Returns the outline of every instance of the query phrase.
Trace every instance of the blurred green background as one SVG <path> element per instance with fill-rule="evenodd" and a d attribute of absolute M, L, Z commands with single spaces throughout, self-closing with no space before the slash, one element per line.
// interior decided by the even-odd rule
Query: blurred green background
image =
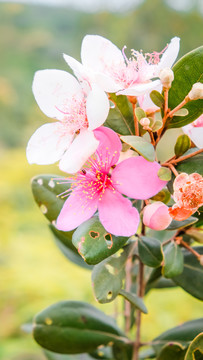
<path fill-rule="evenodd" d="M 62 52 L 71 55 L 79 60 L 81 41 L 85 34 L 99 34 L 108 38 L 121 48 L 126 44 L 130 52 L 131 48 L 148 52 L 155 50 L 161 51 L 173 36 L 179 36 L 181 40 L 180 56 L 201 45 L 203 19 L 201 11 L 201 1 L 192 1 L 176 0 L 176 4 L 182 4 L 178 12 L 168 5 L 175 1 L 147 0 L 127 11 L 113 12 L 103 11 L 87 13 L 68 7 L 59 7 L 0 2 L 0 166 L 1 170 L 0 185 L 0 228 L 1 232 L 0 243 L 0 360 L 37 360 L 44 358 L 39 349 L 30 336 L 22 333 L 21 324 L 30 322 L 36 312 L 57 301 L 66 299 L 85 300 L 97 306 L 91 290 L 90 272 L 80 268 L 67 261 L 56 247 L 46 221 L 33 201 L 30 188 L 30 177 L 40 173 L 58 173 L 56 166 L 41 167 L 27 164 L 25 150 L 27 141 L 36 128 L 49 120 L 41 112 L 35 102 L 31 89 L 34 72 L 39 69 L 54 68 L 70 71 L 63 59 Z M 164 291 L 155 290 L 147 296 L 146 303 L 150 314 L 143 317 L 143 340 L 149 340 L 161 332 L 182 322 L 201 316 L 202 306 L 200 302 L 178 288 Z M 172 152 L 172 145 L 175 140 L 175 131 L 169 130 L 167 144 L 160 151 L 160 158 Z M 109 314 L 113 313 L 113 305 L 98 306 Z M 194 5 L 188 7 L 189 2 Z"/>

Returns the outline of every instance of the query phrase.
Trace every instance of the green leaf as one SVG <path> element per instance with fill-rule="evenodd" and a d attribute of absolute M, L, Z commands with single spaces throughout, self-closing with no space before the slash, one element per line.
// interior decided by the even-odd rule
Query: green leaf
<path fill-rule="evenodd" d="M 31 183 L 33 195 L 36 202 L 40 208 L 42 212 L 50 222 L 54 221 L 56 220 L 63 205 L 65 200 L 60 197 L 56 197 L 70 188 L 70 183 L 62 184 L 58 184 L 57 179 L 64 179 L 57 175 L 53 175 L 47 174 L 49 175 L 40 175 L 33 178 Z"/>
<path fill-rule="evenodd" d="M 203 244 L 203 229 L 191 228 L 187 230 L 186 233 L 188 235 L 193 239 L 198 242 L 202 244 Z"/>
<path fill-rule="evenodd" d="M 166 181 L 170 181 L 171 177 L 171 170 L 169 168 L 165 167 L 160 167 L 157 174 L 158 174 L 158 176 L 161 180 Z"/>
<path fill-rule="evenodd" d="M 177 171 L 180 172 L 185 172 L 189 174 L 196 172 L 203 176 L 203 153 L 201 153 L 181 162 L 176 166 Z M 185 156 L 192 153 L 193 152 L 198 150 L 197 148 L 193 148 L 189 150 L 183 155 Z"/>
<path fill-rule="evenodd" d="M 173 281 L 179 286 L 189 293 L 193 296 L 201 300 L 203 300 L 203 266 L 201 266 L 199 262 L 195 256 L 187 250 L 183 250 L 184 258 L 184 267 L 183 271 L 180 275 L 173 277 Z M 198 246 L 200 247 L 193 247 L 193 249 L 197 251 L 200 255 L 203 255 L 203 246 Z"/>
<path fill-rule="evenodd" d="M 163 259 L 163 255 L 160 241 L 157 240 L 153 238 L 144 236 L 140 236 L 139 238 L 138 245 L 138 249 L 140 258 L 143 263 L 148 266 L 152 267 L 156 267 L 160 266 Z"/>
<path fill-rule="evenodd" d="M 106 345 L 110 342 L 117 343 L 122 343 L 127 341 L 120 329 L 118 328 L 113 319 L 109 317 L 91 305 L 83 302 L 75 301 L 63 301 L 52 305 L 36 315 L 33 328 L 33 334 L 35 339 L 39 345 L 48 350 L 61 354 L 74 354 L 91 352 L 101 345 Z"/>
<path fill-rule="evenodd" d="M 72 240 L 74 245 L 78 250 L 79 253 L 88 264 L 94 265 L 100 262 L 116 252 L 128 241 L 128 237 L 119 237 L 109 234 L 104 228 L 96 215 L 79 226 L 75 232 L 74 232 Z"/>
<path fill-rule="evenodd" d="M 133 293 L 128 292 L 122 289 L 121 291 L 120 289 L 119 295 L 123 296 L 123 297 L 127 300 L 133 305 L 147 315 L 148 311 L 143 301 L 140 297 Z"/>
<path fill-rule="evenodd" d="M 121 344 L 115 343 L 113 346 L 113 350 L 114 360 L 132 360 L 133 349 L 133 345 L 131 344 L 125 344 L 119 343 Z"/>
<path fill-rule="evenodd" d="M 65 354 L 58 354 L 47 350 L 43 350 L 44 355 L 45 355 L 48 360 L 92 360 L 93 358 L 87 354 L 69 355 Z"/>
<path fill-rule="evenodd" d="M 185 116 L 189 114 L 188 110 L 186 108 L 182 108 L 178 110 L 174 113 L 174 116 Z"/>
<path fill-rule="evenodd" d="M 142 118 L 146 117 L 146 113 L 145 112 L 142 108 L 138 107 L 136 107 L 134 111 L 135 111 L 136 116 L 138 119 L 139 122 Z"/>
<path fill-rule="evenodd" d="M 141 155 L 147 160 L 150 161 L 154 161 L 155 159 L 155 153 L 154 148 L 151 143 L 150 143 L 143 138 L 138 136 L 121 136 L 121 140 L 123 141 L 129 145 L 137 152 Z"/>
<path fill-rule="evenodd" d="M 127 135 L 131 134 L 131 135 L 135 133 L 134 126 L 134 122 L 132 106 L 130 102 L 128 100 L 126 96 L 120 95 L 116 96 L 115 94 L 110 94 L 110 98 L 109 99 L 115 104 L 115 108 L 110 108 L 109 114 L 104 126 L 110 127 L 112 129 L 116 132 L 122 135 Z"/>
<path fill-rule="evenodd" d="M 179 343 L 174 342 L 172 343 L 170 342 L 164 346 L 159 355 L 157 358 L 157 360 L 184 360 L 184 358 L 186 351 L 184 347 Z"/>
<path fill-rule="evenodd" d="M 55 238 L 55 242 L 58 247 L 61 251 L 69 260 L 78 265 L 84 268 L 91 270 L 93 266 L 88 265 L 79 254 L 77 250 L 73 244 L 72 243 L 72 236 L 74 232 L 75 231 L 66 232 L 60 231 L 57 229 L 51 224 L 49 226 Z"/>
<path fill-rule="evenodd" d="M 150 126 L 153 132 L 155 132 L 159 130 L 163 125 L 163 122 L 160 120 L 155 120 L 157 121 L 153 121 L 155 122 L 151 125 Z"/>
<path fill-rule="evenodd" d="M 170 278 L 178 275 L 182 273 L 184 264 L 183 259 L 183 254 L 180 247 L 175 242 L 171 242 L 165 246 L 164 249 L 164 265 L 162 271 L 163 275 L 167 278 Z"/>
<path fill-rule="evenodd" d="M 171 196 L 170 192 L 166 189 L 162 189 L 159 193 L 152 197 L 151 199 L 155 201 L 160 201 L 166 204 L 170 201 L 171 197 Z"/>
<path fill-rule="evenodd" d="M 150 97 L 154 104 L 160 108 L 163 108 L 164 106 L 164 99 L 163 95 L 158 92 L 159 91 L 154 90 L 150 93 Z"/>
<path fill-rule="evenodd" d="M 175 64 L 173 68 L 174 74 L 174 80 L 171 88 L 169 92 L 169 108 L 174 109 L 185 97 L 191 89 L 193 84 L 197 82 L 202 82 L 203 64 L 203 46 L 190 52 L 184 56 Z M 203 100 L 194 100 L 196 101 L 191 101 L 184 106 L 189 112 L 185 117 L 178 116 L 174 116 L 167 124 L 167 128 L 178 128 L 190 123 L 200 116 L 202 112 L 203 104 Z"/>
<path fill-rule="evenodd" d="M 110 342 L 109 346 L 101 346 L 93 352 L 90 353 L 91 357 L 92 360 L 92 356 L 94 359 L 105 360 L 113 360 L 112 347 L 113 344 L 111 343 Z"/>
<path fill-rule="evenodd" d="M 178 158 L 179 157 L 182 155 L 190 148 L 191 144 L 190 138 L 188 136 L 184 134 L 185 135 L 180 135 L 177 139 L 174 150 L 175 150 L 175 154 Z"/>
<path fill-rule="evenodd" d="M 167 230 L 172 230 L 172 231 L 174 230 L 183 228 L 193 224 L 197 222 L 198 220 L 198 218 L 192 216 L 187 219 L 182 221 L 172 220 L 171 224 L 168 226 Z"/>
<path fill-rule="evenodd" d="M 123 280 L 125 276 L 125 265 L 131 249 L 133 244 L 126 246 L 114 255 L 108 258 L 96 265 L 94 267 L 92 274 L 92 282 L 93 286 L 94 294 L 97 300 L 101 303 L 105 303 L 113 301 L 115 299 L 122 287 Z"/>
<path fill-rule="evenodd" d="M 192 340 L 196 336 L 202 331 L 203 325 L 203 318 L 202 318 L 194 320 L 190 321 L 189 321 L 182 324 L 163 333 L 157 337 L 152 341 L 153 347 L 156 352 L 156 354 L 159 354 L 162 348 L 170 342 L 180 343 L 183 346 L 187 347 Z"/>
<path fill-rule="evenodd" d="M 147 359 L 145 360 L 153 359 L 157 356 L 156 355 L 153 349 L 151 348 L 149 348 L 145 350 L 140 350 L 139 356 L 139 360 L 143 360 Z"/>
<path fill-rule="evenodd" d="M 198 335 L 197 335 L 190 345 L 188 349 L 184 360 L 196 360 L 203 358 L 203 332 L 202 332 Z M 197 352 L 197 350 L 200 354 L 201 352 L 201 357 L 197 357 L 197 359 L 195 355 Z"/>

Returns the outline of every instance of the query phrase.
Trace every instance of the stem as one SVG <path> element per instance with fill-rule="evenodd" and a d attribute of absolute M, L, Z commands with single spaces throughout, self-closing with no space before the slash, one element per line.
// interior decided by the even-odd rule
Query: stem
<path fill-rule="evenodd" d="M 167 87 L 164 91 L 164 96 L 165 94 L 164 101 L 165 99 L 164 106 L 164 114 L 167 115 L 168 109 L 168 93 L 169 89 Z"/>
<path fill-rule="evenodd" d="M 126 291 L 130 293 L 132 281 L 131 276 L 132 261 L 132 257 L 133 256 L 129 257 L 126 263 L 126 269 L 125 267 L 126 275 Z M 125 332 L 128 333 L 129 333 L 131 324 L 131 304 L 129 301 L 125 300 Z"/>
<path fill-rule="evenodd" d="M 166 164 L 162 164 L 162 166 L 166 166 L 169 167 L 176 177 L 179 175 L 177 170 L 175 168 L 171 163 L 164 163 Z"/>
<path fill-rule="evenodd" d="M 190 99 L 189 99 L 187 95 L 184 100 L 177 106 L 167 114 L 167 118 L 169 118 L 173 116 L 175 112 L 182 108 Z"/>
<path fill-rule="evenodd" d="M 136 338 L 134 343 L 133 354 L 132 360 L 138 360 L 139 358 L 139 348 L 141 344 L 140 340 L 141 330 L 141 314 L 142 314 L 140 310 L 137 310 L 136 315 Z M 139 297 L 143 297 L 144 295 L 144 265 L 139 259 L 139 268 L 138 287 L 138 291 L 137 293 Z"/>
<path fill-rule="evenodd" d="M 135 112 L 136 106 L 136 104 L 132 103 L 133 109 L 134 123 L 135 131 L 135 135 L 138 136 L 139 136 L 139 124 L 138 119 Z"/>
<path fill-rule="evenodd" d="M 181 237 L 178 237 L 175 239 L 177 243 L 182 245 L 183 246 L 190 252 L 195 256 L 196 256 L 199 261 L 201 255 L 191 247 L 183 240 L 182 239 Z"/>
<path fill-rule="evenodd" d="M 203 152 L 203 148 L 201 149 L 200 149 L 192 153 L 181 157 L 177 159 L 172 160 L 171 159 L 170 164 L 175 164 L 179 162 L 183 161 L 194 156 Z"/>

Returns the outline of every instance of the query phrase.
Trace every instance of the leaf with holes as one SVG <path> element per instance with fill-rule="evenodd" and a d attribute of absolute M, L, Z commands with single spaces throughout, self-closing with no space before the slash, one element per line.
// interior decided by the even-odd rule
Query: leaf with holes
<path fill-rule="evenodd" d="M 121 140 L 128 144 L 129 145 L 137 152 L 141 155 L 147 160 L 153 162 L 155 159 L 155 153 L 153 145 L 143 138 L 138 136 L 121 136 Z"/>
<path fill-rule="evenodd" d="M 138 245 L 139 255 L 142 262 L 146 265 L 152 267 L 159 267 L 161 264 L 163 260 L 163 254 L 160 241 L 156 239 L 149 237 L 144 236 L 140 236 L 139 238 Z"/>
<path fill-rule="evenodd" d="M 105 303 L 110 302 L 115 299 L 122 287 L 123 280 L 125 276 L 125 265 L 131 249 L 133 244 L 126 246 L 114 255 L 106 259 L 100 263 L 94 266 L 92 273 L 92 281 L 94 294 L 97 300 L 101 303 Z"/>
<path fill-rule="evenodd" d="M 42 212 L 50 222 L 55 221 L 58 216 L 61 209 L 65 201 L 66 200 L 56 196 L 66 191 L 70 188 L 70 184 L 67 183 L 65 184 L 58 183 L 59 179 L 61 180 L 66 178 L 62 178 L 57 175 L 52 175 L 40 175 L 33 178 L 31 183 L 33 195 L 36 202 L 40 208 Z"/>
<path fill-rule="evenodd" d="M 129 341 L 118 327 L 113 319 L 107 316 L 102 312 L 91 305 L 83 302 L 75 301 L 62 301 L 50 306 L 38 314 L 36 316 L 34 320 L 33 333 L 35 339 L 39 345 L 48 350 L 61 354 L 70 354 L 89 353 L 96 350 L 97 347 L 101 345 L 106 345 L 110 342 L 117 343 L 124 343 Z"/>
<path fill-rule="evenodd" d="M 152 345 L 157 355 L 159 355 L 163 347 L 169 343 L 169 342 L 176 343 L 178 342 L 180 344 L 184 347 L 188 347 L 189 344 L 194 338 L 196 336 L 202 331 L 203 325 L 203 318 L 199 318 L 201 319 L 197 319 L 190 321 L 186 322 L 182 324 L 163 333 L 154 339 L 152 341 Z"/>
<path fill-rule="evenodd" d="M 198 335 L 197 335 L 190 345 L 188 349 L 184 360 L 190 360 L 199 359 L 203 358 L 203 332 L 202 332 Z M 196 354 L 197 354 L 197 356 L 196 358 Z M 198 354 L 199 352 L 199 357 Z"/>
<path fill-rule="evenodd" d="M 78 250 L 79 253 L 88 264 L 93 265 L 97 264 L 108 257 L 113 254 L 121 248 L 127 241 L 128 237 L 115 236 L 107 232 L 100 222 L 98 217 L 94 216 L 79 226 L 73 235 L 72 241 L 74 245 Z"/>
<path fill-rule="evenodd" d="M 184 260 L 184 266 L 183 271 L 180 275 L 173 277 L 173 281 L 179 286 L 181 287 L 187 292 L 198 299 L 203 300 L 203 267 L 195 256 L 187 250 L 183 250 Z M 193 249 L 201 255 L 203 255 L 203 249 L 202 245 L 197 247 L 193 247 Z"/>
<path fill-rule="evenodd" d="M 174 74 L 174 80 L 171 88 L 169 91 L 169 108 L 173 109 L 182 102 L 191 89 L 193 84 L 197 82 L 202 82 L 203 64 L 203 46 L 190 52 L 184 56 L 175 64 L 173 68 Z M 191 101 L 183 107 L 188 110 L 188 115 L 184 116 L 175 116 L 167 122 L 167 128 L 178 128 L 190 123 L 200 116 L 202 112 L 203 104 L 203 100 L 194 100 L 196 101 Z"/>
<path fill-rule="evenodd" d="M 162 273 L 166 278 L 170 278 L 178 275 L 182 273 L 183 270 L 184 262 L 183 254 L 180 247 L 175 242 L 171 242 L 165 246 L 164 249 L 164 265 L 162 269 Z"/>
<path fill-rule="evenodd" d="M 115 108 L 110 108 L 109 114 L 104 126 L 110 127 L 112 129 L 116 132 L 122 135 L 127 135 L 131 134 L 131 135 L 135 133 L 134 126 L 134 122 L 132 106 L 130 102 L 128 100 L 126 96 L 120 95 L 116 96 L 115 94 L 110 94 L 110 98 L 109 98 L 113 103 L 115 106 Z"/>
<path fill-rule="evenodd" d="M 147 314 L 148 312 L 148 311 L 143 301 L 143 299 L 136 295 L 136 294 L 128 292 L 122 289 L 121 291 L 120 289 L 119 295 L 121 295 L 122 296 L 134 306 L 138 309 L 142 311 L 143 313 Z"/>
<path fill-rule="evenodd" d="M 57 229 L 51 224 L 50 223 L 49 227 L 53 234 L 55 238 L 55 242 L 58 247 L 65 256 L 72 262 L 84 268 L 91 270 L 93 266 L 88 265 L 79 254 L 72 242 L 72 238 L 74 231 L 66 232 L 60 231 Z"/>

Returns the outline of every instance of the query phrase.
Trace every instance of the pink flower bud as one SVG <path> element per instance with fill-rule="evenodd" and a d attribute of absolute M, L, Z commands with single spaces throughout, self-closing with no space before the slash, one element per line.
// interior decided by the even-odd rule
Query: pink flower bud
<path fill-rule="evenodd" d="M 188 95 L 189 99 L 192 100 L 203 99 L 203 84 L 199 82 L 198 82 L 193 85 L 191 90 Z"/>
<path fill-rule="evenodd" d="M 168 206 L 163 203 L 158 201 L 148 205 L 144 208 L 143 217 L 143 223 L 148 227 L 155 230 L 163 230 L 167 228 L 171 222 L 172 220 L 171 216 L 169 215 Z"/>

